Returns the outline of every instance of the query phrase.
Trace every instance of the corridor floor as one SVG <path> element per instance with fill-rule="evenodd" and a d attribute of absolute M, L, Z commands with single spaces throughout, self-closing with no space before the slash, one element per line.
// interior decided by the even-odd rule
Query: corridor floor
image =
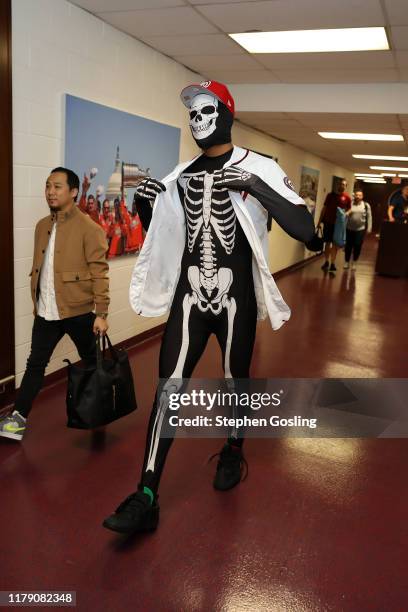
<path fill-rule="evenodd" d="M 65 424 L 65 383 L 44 389 L 36 403 L 23 444 L 0 440 L 1 533 L 0 538 L 0 590 L 71 590 L 77 592 L 77 609 L 108 612 L 133 610 L 147 612 L 405 612 L 408 608 L 408 495 L 407 491 L 408 439 L 248 439 L 245 446 L 250 476 L 230 493 L 215 492 L 211 485 L 216 462 L 207 465 L 208 457 L 221 448 L 222 440 L 176 440 L 170 452 L 160 489 L 161 521 L 156 533 L 125 539 L 101 528 L 102 521 L 128 493 L 135 489 L 143 456 L 145 432 L 155 385 L 160 338 L 152 338 L 130 352 L 140 410 L 97 434 L 66 429 Z M 252 368 L 253 377 L 407 377 L 408 332 L 405 313 L 408 300 L 408 281 L 374 276 L 375 240 L 366 245 L 357 272 L 343 271 L 341 253 L 335 279 L 322 273 L 320 259 L 276 281 L 293 313 L 291 320 L 275 333 L 266 321 L 259 324 Z M 198 378 L 222 376 L 219 350 L 212 338 L 195 373 Z"/>

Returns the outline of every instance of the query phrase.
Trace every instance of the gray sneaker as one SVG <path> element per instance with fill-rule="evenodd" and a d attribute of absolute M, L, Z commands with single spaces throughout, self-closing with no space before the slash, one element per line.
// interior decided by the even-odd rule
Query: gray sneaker
<path fill-rule="evenodd" d="M 14 410 L 14 412 L 10 415 L 0 418 L 0 436 L 16 440 L 21 441 L 24 435 L 26 427 L 26 420 L 18 411 Z"/>

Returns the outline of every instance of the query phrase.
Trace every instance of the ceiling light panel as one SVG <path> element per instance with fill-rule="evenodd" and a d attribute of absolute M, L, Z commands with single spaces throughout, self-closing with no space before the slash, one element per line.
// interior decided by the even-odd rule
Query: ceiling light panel
<path fill-rule="evenodd" d="M 379 155 L 372 155 L 356 154 L 352 154 L 353 157 L 359 159 L 370 159 L 374 160 L 393 161 L 408 161 L 408 156 L 401 156 Z"/>
<path fill-rule="evenodd" d="M 377 178 L 381 178 L 383 175 L 383 173 L 378 174 L 374 173 L 367 173 L 357 172 L 353 174 L 358 177 Z"/>
<path fill-rule="evenodd" d="M 399 171 L 406 172 L 404 171 L 408 172 L 408 167 L 398 167 L 380 166 L 370 166 L 370 169 L 375 170 L 391 171 L 395 171 L 397 172 Z"/>
<path fill-rule="evenodd" d="M 369 27 L 367 28 L 350 28 L 328 29 L 286 31 L 264 32 L 249 32 L 232 34 L 228 35 L 250 53 L 283 53 L 334 52 L 380 50 L 390 50 L 384 27 Z"/>
<path fill-rule="evenodd" d="M 361 133 L 334 132 L 317 132 L 322 137 L 328 139 L 353 140 L 380 141 L 403 141 L 404 139 L 402 135 L 396 134 L 383 134 Z"/>

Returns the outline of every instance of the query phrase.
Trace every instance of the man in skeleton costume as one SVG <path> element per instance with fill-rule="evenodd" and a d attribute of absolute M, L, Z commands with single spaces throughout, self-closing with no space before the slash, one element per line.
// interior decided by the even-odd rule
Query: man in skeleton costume
<path fill-rule="evenodd" d="M 157 391 L 148 429 L 143 469 L 137 491 L 126 498 L 113 514 L 104 521 L 104 526 L 117 532 L 130 533 L 156 528 L 159 518 L 158 487 L 165 460 L 173 439 L 161 436 L 164 421 L 168 415 L 168 394 L 180 391 L 182 380 L 191 377 L 211 334 L 215 333 L 222 352 L 224 373 L 227 379 L 248 378 L 257 321 L 269 315 L 273 329 L 278 329 L 290 316 L 290 309 L 285 303 L 269 271 L 267 227 L 268 212 L 290 236 L 303 242 L 310 240 L 314 234 L 313 218 L 281 168 L 272 160 L 232 145 L 231 131 L 234 115 L 234 101 L 226 86 L 212 81 L 187 86 L 181 93 L 181 99 L 189 111 L 189 122 L 193 137 L 203 153 L 190 162 L 181 164 L 161 182 L 148 177 L 138 186 L 139 212 L 143 225 L 150 227 L 133 273 L 130 289 L 130 301 L 134 311 L 143 316 L 158 316 L 170 311 L 160 350 L 159 375 L 164 382 Z M 240 482 L 244 460 L 242 452 L 243 433 L 233 430 L 221 451 L 213 484 L 217 490 L 228 490 Z"/>

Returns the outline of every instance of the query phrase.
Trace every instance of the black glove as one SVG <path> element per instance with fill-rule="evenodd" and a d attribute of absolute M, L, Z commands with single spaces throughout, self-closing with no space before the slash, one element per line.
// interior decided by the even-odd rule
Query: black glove
<path fill-rule="evenodd" d="M 218 190 L 226 189 L 240 192 L 245 191 L 253 195 L 252 192 L 256 183 L 260 178 L 256 175 L 242 169 L 236 166 L 231 166 L 219 171 L 214 171 L 214 178 L 213 189 Z"/>
<path fill-rule="evenodd" d="M 147 232 L 152 218 L 152 206 L 158 194 L 166 190 L 165 185 L 153 178 L 146 178 L 140 182 L 135 191 L 134 201 L 135 201 L 138 214 L 144 230 Z"/>
<path fill-rule="evenodd" d="M 140 198 L 147 199 L 153 202 L 159 193 L 166 191 L 166 187 L 159 181 L 155 179 L 151 178 L 147 178 L 142 180 L 137 187 L 135 193 L 136 197 Z"/>
<path fill-rule="evenodd" d="M 242 192 L 246 192 L 257 199 L 282 228 L 287 233 L 293 238 L 302 242 L 307 242 L 313 238 L 315 230 L 313 218 L 305 205 L 297 205 L 289 201 L 273 189 L 258 176 L 236 166 L 231 166 L 220 171 L 214 172 L 214 180 L 213 187 L 217 190 L 225 189 Z M 289 179 L 285 177 L 284 182 L 288 187 L 292 189 Z"/>

